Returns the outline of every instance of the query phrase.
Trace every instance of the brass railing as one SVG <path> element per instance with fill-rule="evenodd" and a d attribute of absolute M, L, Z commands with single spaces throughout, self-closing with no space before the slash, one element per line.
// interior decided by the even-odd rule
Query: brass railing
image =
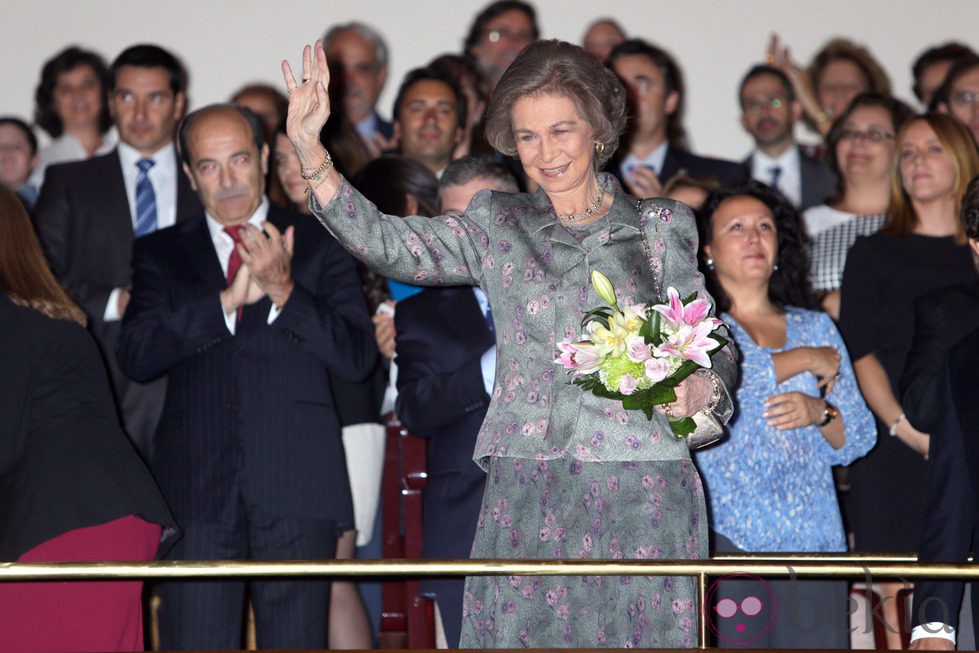
<path fill-rule="evenodd" d="M 645 575 L 694 576 L 698 578 L 699 648 L 707 648 L 707 625 L 703 610 L 708 578 L 740 573 L 774 577 L 830 577 L 869 580 L 875 577 L 889 579 L 943 578 L 967 581 L 979 579 L 979 567 L 970 563 L 956 564 L 929 564 L 916 562 L 913 556 L 900 556 L 821 554 L 768 555 L 762 554 L 717 554 L 709 561 L 629 560 L 518 560 L 510 559 L 442 560 L 214 561 L 197 561 L 14 563 L 0 563 L 0 582 L 51 580 L 101 580 L 131 578 L 148 579 L 287 576 L 375 577 L 380 576 L 428 577 L 433 576 L 499 575 L 567 575 L 586 576 L 601 575 L 618 576 Z"/>

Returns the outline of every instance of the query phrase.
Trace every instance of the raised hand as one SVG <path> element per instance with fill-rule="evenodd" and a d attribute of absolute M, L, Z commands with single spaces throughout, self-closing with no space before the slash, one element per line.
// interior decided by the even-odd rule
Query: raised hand
<path fill-rule="evenodd" d="M 317 165 L 322 158 L 322 147 L 319 140 L 320 133 L 330 115 L 330 103 L 328 91 L 330 76 L 322 41 L 317 41 L 314 47 L 305 45 L 302 57 L 302 73 L 298 83 L 287 60 L 283 60 L 281 66 L 289 98 L 286 126 L 287 132 L 304 166 Z"/>
<path fill-rule="evenodd" d="M 630 194 L 637 198 L 642 199 L 661 196 L 662 189 L 662 185 L 654 170 L 646 166 L 637 166 L 628 172 L 624 180 L 625 185 Z"/>
<path fill-rule="evenodd" d="M 399 143 L 398 138 L 395 134 L 389 139 L 384 137 L 379 131 L 375 131 L 371 138 L 361 137 L 364 143 L 370 158 L 376 158 L 380 156 L 385 152 L 395 149 Z"/>

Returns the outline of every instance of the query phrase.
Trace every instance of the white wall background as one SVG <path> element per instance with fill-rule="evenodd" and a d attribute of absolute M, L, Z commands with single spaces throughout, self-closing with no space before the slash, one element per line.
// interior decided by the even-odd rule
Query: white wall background
<path fill-rule="evenodd" d="M 403 73 L 446 51 L 458 51 L 474 14 L 486 3 L 482 0 L 279 0 L 173 0 L 155 3 L 111 0 L 4 0 L 0 30 L 3 55 L 0 112 L 31 117 L 33 92 L 44 60 L 71 42 L 99 51 L 110 61 L 122 48 L 137 42 L 157 42 L 181 56 L 191 73 L 191 107 L 224 100 L 244 82 L 260 80 L 281 84 L 279 62 L 285 57 L 297 63 L 303 44 L 319 37 L 330 24 L 357 19 L 372 24 L 387 36 L 391 53 L 391 73 L 379 109 L 386 116 Z M 763 58 L 770 32 L 778 32 L 805 64 L 821 44 L 833 36 L 847 36 L 871 48 L 889 73 L 896 96 L 911 101 L 910 62 L 924 47 L 953 38 L 979 48 L 975 27 L 979 13 L 975 0 L 832 0 L 805 2 L 797 0 L 688 0 L 682 3 L 657 0 L 533 0 L 544 37 L 579 42 L 586 25 L 601 14 L 616 17 L 631 35 L 648 39 L 670 50 L 683 66 L 687 84 L 687 126 L 695 151 L 740 159 L 751 145 L 739 126 L 736 87 L 743 72 Z"/>

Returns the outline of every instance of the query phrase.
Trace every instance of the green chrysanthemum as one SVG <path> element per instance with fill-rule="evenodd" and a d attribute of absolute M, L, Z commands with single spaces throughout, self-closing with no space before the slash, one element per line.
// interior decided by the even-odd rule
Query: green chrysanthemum
<path fill-rule="evenodd" d="M 646 379 L 644 364 L 640 362 L 635 362 L 629 359 L 628 355 L 622 354 L 615 357 L 610 357 L 605 360 L 600 371 L 600 378 L 604 386 L 609 390 L 618 392 L 620 389 L 620 382 L 623 375 L 630 374 L 638 381 L 641 388 Z"/>

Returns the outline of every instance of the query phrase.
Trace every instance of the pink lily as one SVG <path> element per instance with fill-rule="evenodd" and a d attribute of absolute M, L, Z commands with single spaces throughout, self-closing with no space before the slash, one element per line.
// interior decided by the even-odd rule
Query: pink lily
<path fill-rule="evenodd" d="M 562 354 L 553 361 L 569 370 L 573 370 L 581 374 L 587 374 L 598 369 L 601 358 L 595 346 L 586 342 L 573 342 L 565 340 L 557 344 Z"/>
<path fill-rule="evenodd" d="M 694 326 L 683 324 L 659 347 L 660 351 L 671 355 L 693 361 L 704 368 L 710 368 L 712 364 L 708 352 L 712 350 L 718 346 L 718 342 L 709 337 L 713 328 L 709 321 L 704 321 Z"/>
<path fill-rule="evenodd" d="M 671 327 L 678 328 L 684 324 L 691 326 L 695 326 L 706 320 L 710 323 L 710 331 L 722 324 L 720 320 L 709 317 L 710 303 L 704 299 L 695 299 L 685 306 L 682 302 L 678 292 L 674 287 L 668 287 L 667 292 L 669 305 L 661 304 L 651 306 L 652 310 L 659 312 Z"/>

